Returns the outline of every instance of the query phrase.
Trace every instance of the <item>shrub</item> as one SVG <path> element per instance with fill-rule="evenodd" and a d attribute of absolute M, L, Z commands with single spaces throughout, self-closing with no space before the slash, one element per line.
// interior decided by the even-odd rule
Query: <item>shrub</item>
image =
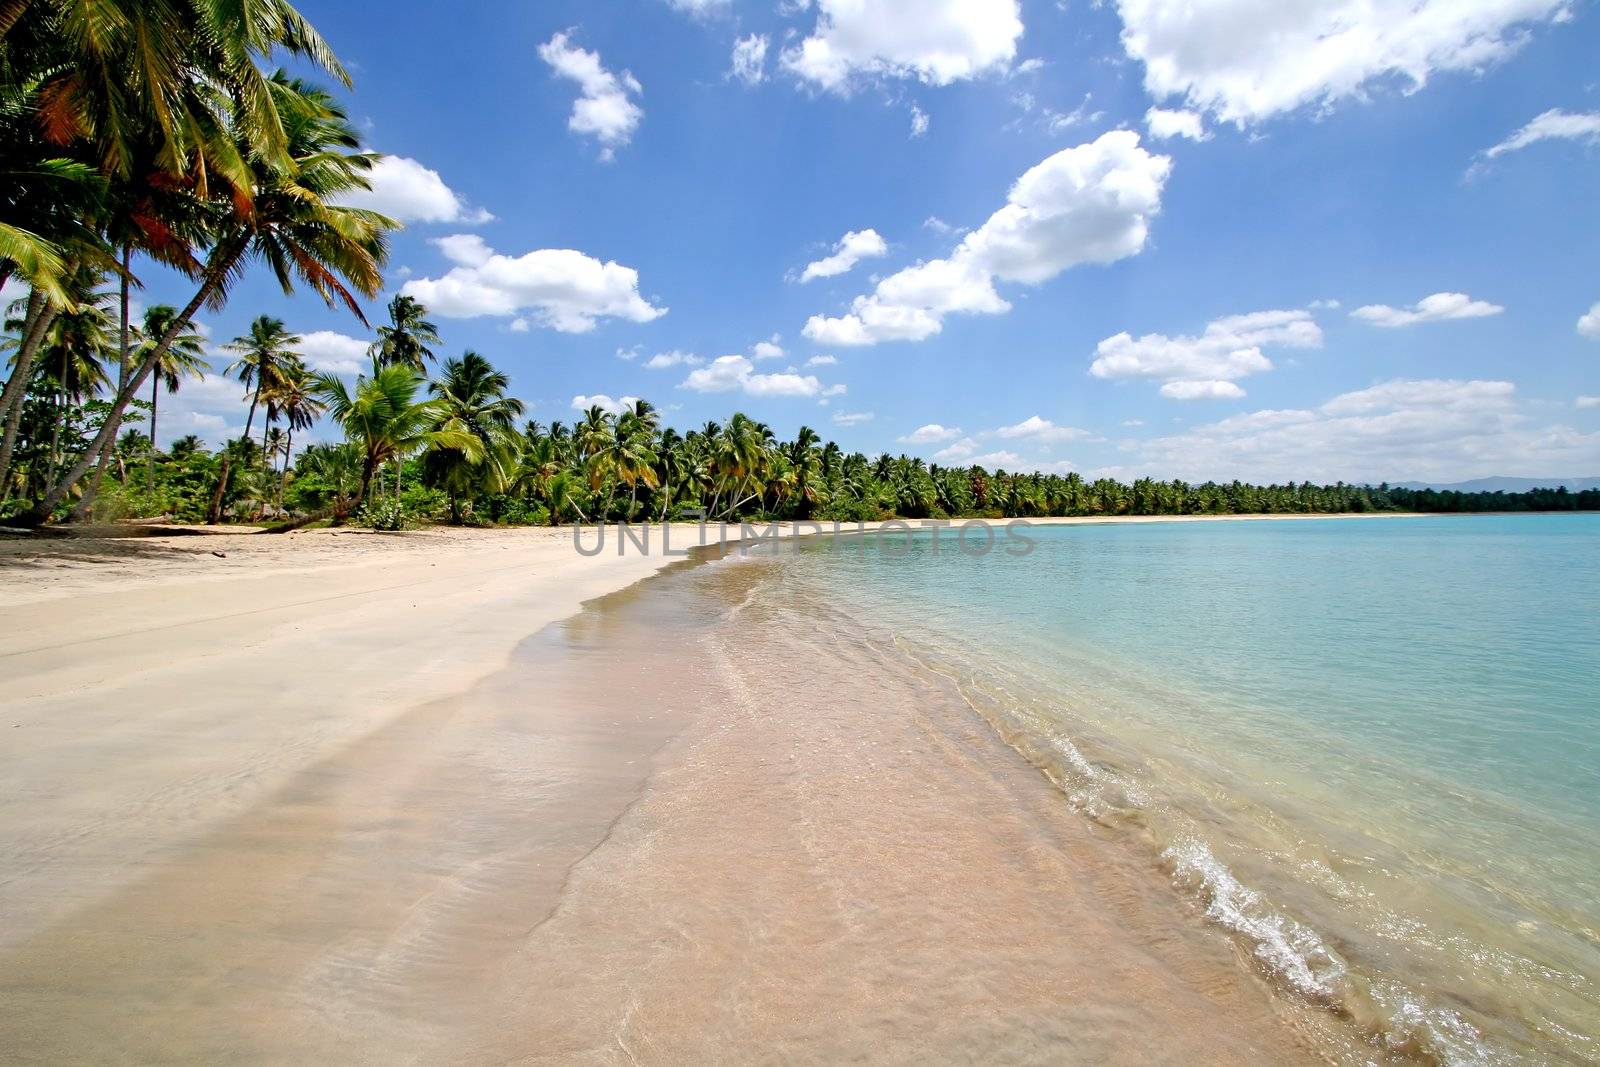
<path fill-rule="evenodd" d="M 363 505 L 356 514 L 355 519 L 356 523 L 377 531 L 397 531 L 406 528 L 408 518 L 406 510 L 402 504 L 390 498 L 382 498 Z"/>

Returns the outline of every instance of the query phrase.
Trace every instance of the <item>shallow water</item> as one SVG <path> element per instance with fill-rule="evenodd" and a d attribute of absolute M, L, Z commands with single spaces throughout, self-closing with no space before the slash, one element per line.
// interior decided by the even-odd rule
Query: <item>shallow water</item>
<path fill-rule="evenodd" d="M 1292 997 L 1350 1019 L 1374 1048 L 1456 1062 L 1600 1058 L 1600 582 L 1600 515 L 1031 528 L 1032 554 L 962 554 L 947 534 L 816 543 L 784 550 L 787 595 L 816 597 L 959 687 L 967 701 L 1060 786 L 1068 804 L 1156 856 L 1180 894 L 1241 942 L 1254 965 Z"/>

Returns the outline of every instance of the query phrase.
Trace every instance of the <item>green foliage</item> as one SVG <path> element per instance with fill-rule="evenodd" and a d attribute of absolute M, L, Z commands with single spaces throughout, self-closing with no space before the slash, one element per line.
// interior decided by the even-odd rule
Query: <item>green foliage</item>
<path fill-rule="evenodd" d="M 409 518 L 403 504 L 390 498 L 384 498 L 371 501 L 361 507 L 355 517 L 358 524 L 376 531 L 384 531 L 389 532 L 402 530 L 409 525 Z"/>

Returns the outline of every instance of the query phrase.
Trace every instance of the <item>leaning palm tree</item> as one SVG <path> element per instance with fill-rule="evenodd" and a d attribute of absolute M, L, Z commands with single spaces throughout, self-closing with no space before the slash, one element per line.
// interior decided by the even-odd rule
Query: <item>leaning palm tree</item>
<path fill-rule="evenodd" d="M 284 0 L 233 0 L 228 4 L 131 0 L 3 0 L 0 11 L 0 188 L 0 282 L 18 276 L 32 287 L 28 321 L 15 370 L 0 393 L 0 417 L 20 406 L 40 337 L 52 318 L 73 304 L 62 283 L 78 265 L 117 266 L 125 289 L 131 279 L 128 258 L 135 249 L 200 277 L 193 249 L 211 243 L 195 222 L 213 203 L 247 207 L 255 191 L 257 160 L 282 171 L 295 162 L 291 131 L 261 64 L 279 48 L 330 71 L 349 87 L 349 78 L 315 30 Z M 123 380 L 103 435 L 88 452 L 89 464 L 106 455 L 128 401 L 139 390 Z M 77 471 L 47 495 L 53 507 L 82 475 Z M 12 450 L 0 444 L 0 483 L 6 480 Z M 231 263 L 206 284 L 214 291 L 232 268 Z M 124 312 L 122 356 L 127 359 L 129 331 Z"/>
<path fill-rule="evenodd" d="M 426 363 L 434 358 L 432 346 L 442 344 L 435 325 L 426 318 L 426 308 L 413 297 L 401 294 L 394 297 L 386 307 L 391 321 L 377 330 L 378 339 L 369 348 L 369 354 L 376 365 L 402 365 L 410 367 L 419 374 L 426 372 Z"/>
<path fill-rule="evenodd" d="M 185 378 L 203 378 L 205 371 L 210 369 L 204 354 L 204 337 L 191 328 L 177 335 L 165 354 L 157 360 L 151 374 L 150 415 L 149 433 L 150 445 L 146 474 L 146 490 L 153 490 L 157 436 L 158 403 L 160 388 L 164 385 L 169 395 L 176 394 Z M 164 336 L 172 324 L 176 309 L 168 305 L 155 305 L 145 311 L 142 332 L 143 341 L 135 351 L 135 359 L 139 358 L 146 348 L 155 344 L 154 338 Z"/>
<path fill-rule="evenodd" d="M 365 322 L 352 291 L 373 296 L 382 285 L 381 266 L 387 256 L 387 234 L 399 224 L 376 212 L 337 204 L 339 197 L 369 186 L 366 176 L 376 157 L 359 151 L 360 141 L 342 109 L 325 92 L 279 73 L 268 82 L 288 146 L 288 163 L 282 164 L 267 150 L 252 150 L 249 156 L 253 194 L 247 203 L 232 202 L 217 226 L 198 290 L 112 402 L 114 414 L 125 408 L 183 327 L 204 303 L 220 304 L 248 258 L 266 262 L 287 293 L 297 277 L 330 304 L 341 302 Z M 28 516 L 33 521 L 44 522 L 93 461 L 78 461 Z M 107 429 L 103 428 L 89 451 L 94 454 L 104 447 Z"/>
<path fill-rule="evenodd" d="M 283 447 L 284 465 L 279 494 L 280 501 L 287 486 L 293 451 L 293 438 L 295 431 L 309 429 L 318 417 L 325 412 L 326 406 L 314 391 L 315 380 L 303 363 L 295 361 L 288 369 L 272 398 L 273 409 L 284 418 L 287 426 Z"/>
<path fill-rule="evenodd" d="M 312 391 L 326 404 L 329 416 L 364 453 L 357 503 L 367 500 L 374 473 L 381 464 L 426 447 L 457 449 L 472 462 L 483 462 L 485 452 L 479 439 L 468 431 L 456 428 L 436 429 L 445 408 L 439 400 L 418 401 L 417 396 L 423 381 L 410 367 L 396 365 L 375 368 L 370 376 L 359 376 L 353 389 L 335 375 L 324 373 L 316 377 Z"/>

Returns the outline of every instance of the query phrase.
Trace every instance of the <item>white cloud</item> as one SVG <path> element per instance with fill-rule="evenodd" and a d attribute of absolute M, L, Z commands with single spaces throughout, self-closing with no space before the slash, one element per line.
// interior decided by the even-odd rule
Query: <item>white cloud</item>
<path fill-rule="evenodd" d="M 1587 313 L 1580 317 L 1576 325 L 1577 332 L 1581 335 L 1593 339 L 1600 340 L 1600 302 L 1596 302 Z"/>
<path fill-rule="evenodd" d="M 876 416 L 871 412 L 835 412 L 831 419 L 835 425 L 853 426 L 871 422 Z"/>
<path fill-rule="evenodd" d="M 926 134 L 930 126 L 930 119 L 927 113 L 914 103 L 911 110 L 911 137 L 916 138 Z"/>
<path fill-rule="evenodd" d="M 1149 378 L 1163 380 L 1162 395 L 1179 400 L 1243 396 L 1243 389 L 1223 387 L 1237 379 L 1271 370 L 1273 365 L 1261 349 L 1268 346 L 1315 348 L 1322 344 L 1323 333 L 1307 310 L 1273 310 L 1224 317 L 1208 324 L 1201 335 L 1171 337 L 1161 334 L 1148 334 L 1135 338 L 1125 331 L 1100 341 L 1089 372 L 1095 377 L 1104 379 Z"/>
<path fill-rule="evenodd" d="M 877 78 L 914 78 L 932 85 L 945 85 L 993 71 L 1004 71 L 1016 55 L 1016 43 L 1024 31 L 1017 0 L 817 0 L 818 18 L 812 34 L 782 54 L 783 65 L 800 78 L 828 91 L 849 92 L 858 81 Z"/>
<path fill-rule="evenodd" d="M 1441 292 L 1426 297 L 1408 308 L 1396 308 L 1385 305 L 1368 305 L 1352 310 L 1351 316 L 1376 326 L 1394 328 L 1434 321 L 1486 317 L 1502 313 L 1505 308 L 1485 301 L 1475 300 L 1463 293 Z"/>
<path fill-rule="evenodd" d="M 817 278 L 833 277 L 849 272 L 863 259 L 881 257 L 888 253 L 888 245 L 874 229 L 848 232 L 834 244 L 832 253 L 828 256 L 808 264 L 800 274 L 799 281 L 805 283 Z"/>
<path fill-rule="evenodd" d="M 838 365 L 838 358 L 829 354 L 814 356 L 807 360 L 805 366 L 810 367 Z"/>
<path fill-rule="evenodd" d="M 763 82 L 766 78 L 766 62 L 770 44 L 769 38 L 765 35 L 752 33 L 748 36 L 736 39 L 732 49 L 729 76 L 752 86 Z"/>
<path fill-rule="evenodd" d="M 1160 394 L 1166 398 L 1182 400 L 1209 399 L 1238 399 L 1246 395 L 1243 389 L 1231 381 L 1213 380 L 1175 380 L 1163 384 L 1160 389 Z"/>
<path fill-rule="evenodd" d="M 703 358 L 695 354 L 676 350 L 655 354 L 643 365 L 648 369 L 661 369 L 679 366 L 698 366 L 704 363 Z"/>
<path fill-rule="evenodd" d="M 607 413 L 615 416 L 632 407 L 639 399 L 638 397 L 624 396 L 615 399 L 608 394 L 580 395 L 573 396 L 571 403 L 572 410 L 585 413 L 591 406 L 597 406 Z"/>
<path fill-rule="evenodd" d="M 781 336 L 775 333 L 769 340 L 759 341 L 752 346 L 751 357 L 757 361 L 765 361 L 783 358 L 786 353 L 779 343 Z"/>
<path fill-rule="evenodd" d="M 1016 424 L 999 428 L 994 431 L 994 435 L 1006 439 L 1025 439 L 1044 444 L 1080 439 L 1090 435 L 1086 431 L 1073 427 L 1060 426 L 1039 416 L 1035 415 Z"/>
<path fill-rule="evenodd" d="M 1106 133 L 1093 142 L 1057 152 L 1026 172 L 1011 188 L 1007 204 L 965 237 L 949 258 L 924 261 L 881 280 L 872 294 L 856 297 L 848 314 L 840 317 L 813 316 L 804 327 L 804 336 L 828 345 L 868 345 L 891 340 L 922 340 L 941 331 L 943 318 L 949 313 L 1002 314 L 1011 307 L 994 289 L 995 280 L 1037 285 L 1078 264 L 1112 262 L 1139 253 L 1147 239 L 1150 219 L 1159 211 L 1163 186 L 1171 166 L 1170 158 L 1146 153 L 1133 131 L 1119 130 Z"/>
<path fill-rule="evenodd" d="M 1145 123 L 1151 137 L 1158 140 L 1166 140 L 1176 137 L 1184 137 L 1197 142 L 1208 140 L 1210 135 L 1204 126 L 1203 116 L 1197 112 L 1185 110 L 1172 110 L 1153 107 L 1146 111 Z"/>
<path fill-rule="evenodd" d="M 1600 465 L 1600 433 L 1585 434 L 1559 424 L 1541 424 L 1518 402 L 1514 385 L 1507 381 L 1398 380 L 1339 395 L 1315 410 L 1267 410 L 1232 417 L 1180 434 L 1146 441 L 1135 447 L 1140 468 L 1153 474 L 1194 480 L 1239 478 L 1262 483 L 1293 480 L 1374 482 L 1407 480 L 1450 481 L 1500 474 L 1543 476 Z"/>
<path fill-rule="evenodd" d="M 1600 396 L 1578 396 L 1575 401 L 1576 407 L 1582 410 L 1596 409 L 1600 409 Z"/>
<path fill-rule="evenodd" d="M 1326 107 L 1342 99 L 1360 96 L 1374 82 L 1401 79 L 1411 88 L 1421 87 L 1436 71 L 1477 71 L 1511 54 L 1525 41 L 1529 24 L 1564 18 L 1571 0 L 1175 0 L 1117 0 L 1124 25 L 1122 41 L 1129 56 L 1145 64 L 1145 87 L 1155 99 L 1182 98 L 1190 107 L 1242 125 L 1309 105 Z"/>
<path fill-rule="evenodd" d="M 989 469 L 1010 469 L 1015 471 L 1028 466 L 1027 462 L 1015 452 L 1004 450 L 966 456 L 962 462 L 962 466 L 977 466 Z"/>
<path fill-rule="evenodd" d="M 469 207 L 444 181 L 439 173 L 410 158 L 386 155 L 377 162 L 368 174 L 370 189 L 353 191 L 340 198 L 341 203 L 378 212 L 402 222 L 481 224 L 492 220 L 493 216 L 485 211 Z"/>
<path fill-rule="evenodd" d="M 637 270 L 611 262 L 603 262 L 578 251 L 567 249 L 539 249 L 514 258 L 483 248 L 488 258 L 481 258 L 474 249 L 475 263 L 462 262 L 440 278 L 411 279 L 401 291 L 422 301 L 431 311 L 451 319 L 490 316 L 512 317 L 526 310 L 537 323 L 563 332 L 576 333 L 593 329 L 598 319 L 612 317 L 645 323 L 665 314 L 667 309 L 654 307 L 639 294 Z M 465 245 L 455 245 L 454 250 L 461 255 Z"/>
<path fill-rule="evenodd" d="M 481 236 L 474 234 L 455 234 L 433 239 L 431 242 L 453 263 L 471 267 L 478 267 L 488 262 L 494 253 Z"/>
<path fill-rule="evenodd" d="M 964 432 L 958 427 L 948 427 L 938 424 L 925 424 L 909 434 L 896 439 L 901 443 L 908 444 L 922 444 L 939 443 L 960 437 Z"/>
<path fill-rule="evenodd" d="M 303 335 L 298 349 L 310 369 L 340 374 L 355 374 L 364 372 L 372 365 L 368 354 L 369 342 L 331 331 L 319 330 Z"/>
<path fill-rule="evenodd" d="M 508 329 L 514 333 L 525 333 L 530 331 L 531 327 L 529 320 L 525 317 L 519 316 L 511 321 L 508 325 Z"/>
<path fill-rule="evenodd" d="M 923 227 L 939 234 L 949 234 L 955 232 L 957 228 L 948 223 L 936 216 L 930 216 L 922 222 Z"/>
<path fill-rule="evenodd" d="M 642 95 L 642 85 L 626 70 L 619 76 L 605 69 L 598 53 L 570 44 L 566 33 L 558 33 L 538 49 L 539 55 L 558 76 L 575 82 L 581 89 L 568 122 L 568 128 L 574 132 L 593 137 L 603 146 L 602 159 L 611 159 L 615 149 L 628 143 L 643 116 L 643 110 L 629 97 Z"/>
<path fill-rule="evenodd" d="M 667 0 L 670 6 L 677 10 L 696 16 L 706 16 L 726 11 L 729 7 L 732 0 Z"/>
<path fill-rule="evenodd" d="M 1484 159 L 1492 159 L 1509 152 L 1519 150 L 1541 141 L 1553 139 L 1577 140 L 1592 143 L 1600 143 L 1600 112 L 1575 113 L 1555 108 L 1542 113 L 1504 140 L 1483 152 Z"/>
<path fill-rule="evenodd" d="M 679 387 L 702 393 L 741 391 L 746 395 L 758 397 L 814 397 L 840 395 L 844 390 L 837 386 L 825 389 L 815 376 L 800 374 L 792 370 L 779 373 L 757 374 L 751 360 L 741 355 L 730 355 L 716 358 L 708 365 L 692 371 Z"/>

